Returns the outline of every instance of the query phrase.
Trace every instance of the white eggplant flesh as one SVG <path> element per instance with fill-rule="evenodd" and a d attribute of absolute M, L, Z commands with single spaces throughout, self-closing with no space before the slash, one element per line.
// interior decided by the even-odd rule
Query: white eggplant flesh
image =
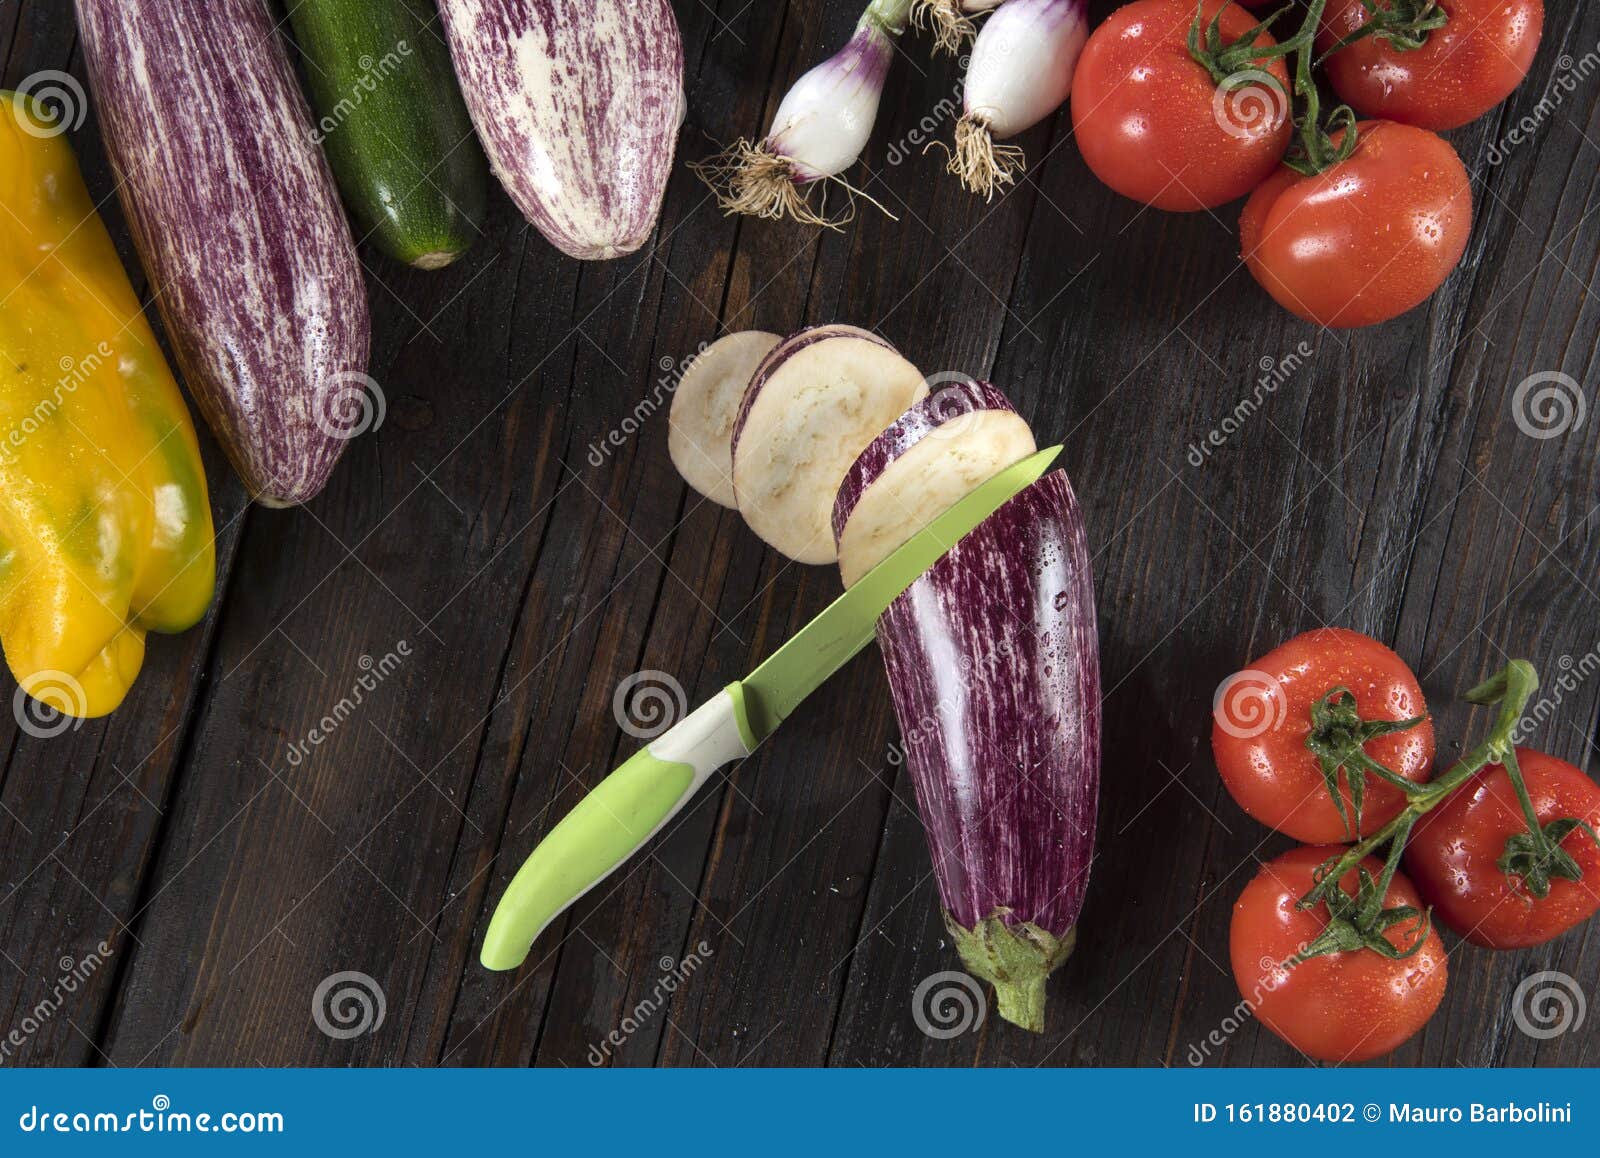
<path fill-rule="evenodd" d="M 929 389 L 920 372 L 885 340 L 848 327 L 820 327 L 791 336 L 771 351 L 747 388 L 733 435 L 733 484 L 740 512 L 756 535 L 789 558 L 807 564 L 829 564 L 838 558 L 830 518 L 838 487 L 862 449 Z"/>
<path fill-rule="evenodd" d="M 1068 100 L 1077 59 L 1089 33 L 1082 0 L 1008 0 L 986 21 L 973 43 L 964 88 L 964 113 L 983 124 L 995 140 L 1007 139 L 1039 123 Z"/>
<path fill-rule="evenodd" d="M 668 0 L 588 0 L 580 4 L 553 0 L 439 0 L 440 14 L 467 106 L 493 170 L 523 215 L 563 252 L 583 260 L 608 260 L 637 250 L 653 232 L 672 165 L 683 107 L 683 56 L 679 28 Z"/>
<path fill-rule="evenodd" d="M 841 579 L 848 588 L 935 518 L 988 479 L 1037 450 L 1032 430 L 998 390 L 984 383 L 967 381 L 945 384 L 917 403 L 871 442 L 851 467 L 838 491 L 833 514 Z"/>
<path fill-rule="evenodd" d="M 669 416 L 668 455 L 681 476 L 696 492 L 725 507 L 738 508 L 732 480 L 732 435 L 743 397 L 757 367 L 781 340 L 778 335 L 762 331 L 744 331 L 725 335 L 698 354 L 685 370 L 673 395 Z"/>

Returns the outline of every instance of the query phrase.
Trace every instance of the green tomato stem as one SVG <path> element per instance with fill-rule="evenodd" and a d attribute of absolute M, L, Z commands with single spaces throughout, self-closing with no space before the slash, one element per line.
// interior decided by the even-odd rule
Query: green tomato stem
<path fill-rule="evenodd" d="M 1362 40 L 1375 35 L 1385 38 L 1397 52 L 1417 51 L 1426 44 L 1430 33 L 1443 27 L 1449 22 L 1449 16 L 1435 0 L 1391 0 L 1390 7 L 1379 9 L 1372 0 L 1361 0 L 1369 18 L 1362 26 L 1339 40 L 1316 61 L 1320 66 L 1337 53 Z"/>
<path fill-rule="evenodd" d="M 1392 848 L 1386 866 L 1382 896 L 1397 867 L 1407 838 L 1416 822 L 1487 765 L 1515 759 L 1513 736 L 1526 706 L 1539 684 L 1536 670 L 1526 660 L 1513 660 L 1490 680 L 1466 693 L 1465 699 L 1480 705 L 1499 704 L 1499 713 L 1488 737 L 1467 753 L 1447 771 L 1409 799 L 1407 806 L 1379 831 L 1351 846 L 1322 877 L 1334 885 L 1376 849 L 1390 843 Z M 1302 900 L 1302 906 L 1315 895 L 1315 891 Z"/>
<path fill-rule="evenodd" d="M 1530 831 L 1540 843 L 1546 843 L 1543 838 L 1543 831 L 1520 769 L 1520 766 L 1514 750 L 1507 752 L 1502 762 L 1512 784 Z"/>

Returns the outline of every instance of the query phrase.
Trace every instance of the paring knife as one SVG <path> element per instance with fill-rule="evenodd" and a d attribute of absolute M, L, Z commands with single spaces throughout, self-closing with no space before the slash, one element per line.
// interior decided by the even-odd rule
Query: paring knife
<path fill-rule="evenodd" d="M 551 830 L 519 869 L 492 916 L 481 954 L 481 963 L 490 970 L 513 970 L 524 962 L 535 940 L 556 917 L 623 863 L 671 819 L 718 767 L 749 755 L 811 693 L 873 639 L 878 618 L 899 595 L 961 539 L 1022 490 L 1043 476 L 1062 448 L 1041 450 L 989 479 L 926 526 L 847 591 L 744 679 L 733 683 L 652 741 L 609 775 Z"/>

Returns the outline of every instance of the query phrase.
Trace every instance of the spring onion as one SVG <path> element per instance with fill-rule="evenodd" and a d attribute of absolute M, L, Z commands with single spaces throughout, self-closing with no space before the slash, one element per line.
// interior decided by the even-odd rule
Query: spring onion
<path fill-rule="evenodd" d="M 811 190 L 832 181 L 843 186 L 852 200 L 859 193 L 839 176 L 858 159 L 870 136 L 896 41 L 906 26 L 913 0 L 873 0 L 864 11 L 849 42 L 836 54 L 803 75 L 782 99 L 767 136 L 757 143 L 743 137 L 714 158 L 692 166 L 713 191 L 724 211 L 775 219 L 788 217 L 806 224 L 839 226 L 852 214 L 831 217 L 810 201 Z"/>
<path fill-rule="evenodd" d="M 965 187 L 990 199 L 998 186 L 1013 183 L 1025 160 L 1020 145 L 997 144 L 1026 130 L 1056 110 L 1069 97 L 1076 61 L 1088 34 L 1084 0 L 1009 0 L 988 19 L 974 41 L 965 80 L 964 112 L 955 129 L 955 148 L 950 151 L 948 171 L 960 177 Z"/>

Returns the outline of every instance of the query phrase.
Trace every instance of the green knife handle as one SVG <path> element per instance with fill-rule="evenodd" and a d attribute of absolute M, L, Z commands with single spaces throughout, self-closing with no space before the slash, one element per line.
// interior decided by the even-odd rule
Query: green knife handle
<path fill-rule="evenodd" d="M 756 745 L 749 722 L 743 688 L 737 681 L 672 727 L 612 772 L 548 833 L 517 872 L 491 918 L 481 954 L 481 964 L 493 971 L 520 967 L 540 933 L 570 905 L 613 872 L 679 812 L 696 790 L 722 765 L 750 754 Z"/>

